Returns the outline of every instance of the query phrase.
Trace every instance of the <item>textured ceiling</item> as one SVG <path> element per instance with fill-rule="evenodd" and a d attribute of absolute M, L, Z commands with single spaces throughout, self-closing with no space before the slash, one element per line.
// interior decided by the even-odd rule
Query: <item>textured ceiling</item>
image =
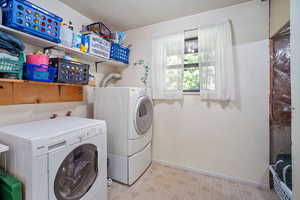
<path fill-rule="evenodd" d="M 250 0 L 60 0 L 69 6 L 95 21 L 101 20 L 116 29 L 121 30 L 128 30 L 164 21 L 174 19 L 185 16 L 191 15 L 210 10 L 221 8 L 228 6 L 245 2 Z"/>

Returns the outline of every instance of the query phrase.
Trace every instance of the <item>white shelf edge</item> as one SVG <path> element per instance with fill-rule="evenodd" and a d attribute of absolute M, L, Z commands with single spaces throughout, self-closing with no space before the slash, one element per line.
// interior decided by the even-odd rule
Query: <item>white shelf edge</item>
<path fill-rule="evenodd" d="M 80 51 L 80 50 L 69 47 L 67 47 L 61 44 L 58 44 L 53 48 L 58 49 L 65 51 L 68 55 L 69 54 L 75 55 L 85 60 L 96 62 L 104 62 L 108 59 L 103 58 L 99 56 L 94 55 L 84 52 Z"/>
<path fill-rule="evenodd" d="M 45 48 L 48 47 L 55 46 L 58 44 L 53 42 L 52 42 L 42 38 L 26 33 L 10 28 L 3 25 L 0 25 L 0 31 L 2 31 L 6 33 L 8 33 L 16 37 L 17 38 L 21 39 L 22 41 L 26 43 L 26 42 L 36 46 Z"/>
<path fill-rule="evenodd" d="M 28 43 L 32 45 L 44 48 L 50 48 L 59 49 L 64 51 L 69 54 L 77 56 L 82 59 L 84 60 L 104 63 L 110 66 L 119 67 L 125 67 L 129 65 L 118 61 L 117 61 L 110 59 L 106 59 L 99 56 L 94 55 L 69 47 L 64 46 L 60 43 L 55 43 L 30 34 L 19 31 L 8 27 L 3 25 L 0 25 L 0 31 L 11 34 L 17 38 L 21 39 L 23 42 Z"/>

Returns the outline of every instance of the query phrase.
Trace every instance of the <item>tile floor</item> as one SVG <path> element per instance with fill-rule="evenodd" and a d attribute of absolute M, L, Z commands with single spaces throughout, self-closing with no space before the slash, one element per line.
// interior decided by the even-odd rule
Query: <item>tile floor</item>
<path fill-rule="evenodd" d="M 161 165 L 156 163 L 153 163 L 146 173 L 132 186 L 130 187 L 114 182 L 112 186 L 109 189 L 109 200 L 279 200 L 274 193 L 266 190 L 258 189 L 254 187 L 217 178 L 211 177 Z"/>

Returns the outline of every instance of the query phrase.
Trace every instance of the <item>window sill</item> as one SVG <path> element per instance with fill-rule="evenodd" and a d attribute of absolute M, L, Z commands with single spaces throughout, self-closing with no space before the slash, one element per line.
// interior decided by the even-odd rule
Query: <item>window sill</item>
<path fill-rule="evenodd" d="M 197 96 L 201 94 L 200 92 L 183 92 L 183 95 L 197 95 Z"/>

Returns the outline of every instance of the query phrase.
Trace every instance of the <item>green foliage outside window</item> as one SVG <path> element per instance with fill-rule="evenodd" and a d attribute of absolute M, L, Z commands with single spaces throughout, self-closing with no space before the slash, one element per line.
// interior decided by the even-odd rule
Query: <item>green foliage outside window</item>
<path fill-rule="evenodd" d="M 199 58 L 198 53 L 192 53 L 188 54 L 185 54 L 185 65 L 183 83 L 183 90 L 199 90 L 200 86 L 200 72 L 198 64 L 199 60 Z"/>
<path fill-rule="evenodd" d="M 183 86 L 183 90 L 199 90 L 200 86 L 200 80 L 199 71 L 199 67 L 192 67 L 188 68 L 185 68 L 184 71 Z"/>
<path fill-rule="evenodd" d="M 184 62 L 185 60 L 184 64 L 194 64 L 199 62 L 199 61 L 198 57 L 199 59 L 198 53 L 193 53 L 189 54 L 185 54 Z"/>

